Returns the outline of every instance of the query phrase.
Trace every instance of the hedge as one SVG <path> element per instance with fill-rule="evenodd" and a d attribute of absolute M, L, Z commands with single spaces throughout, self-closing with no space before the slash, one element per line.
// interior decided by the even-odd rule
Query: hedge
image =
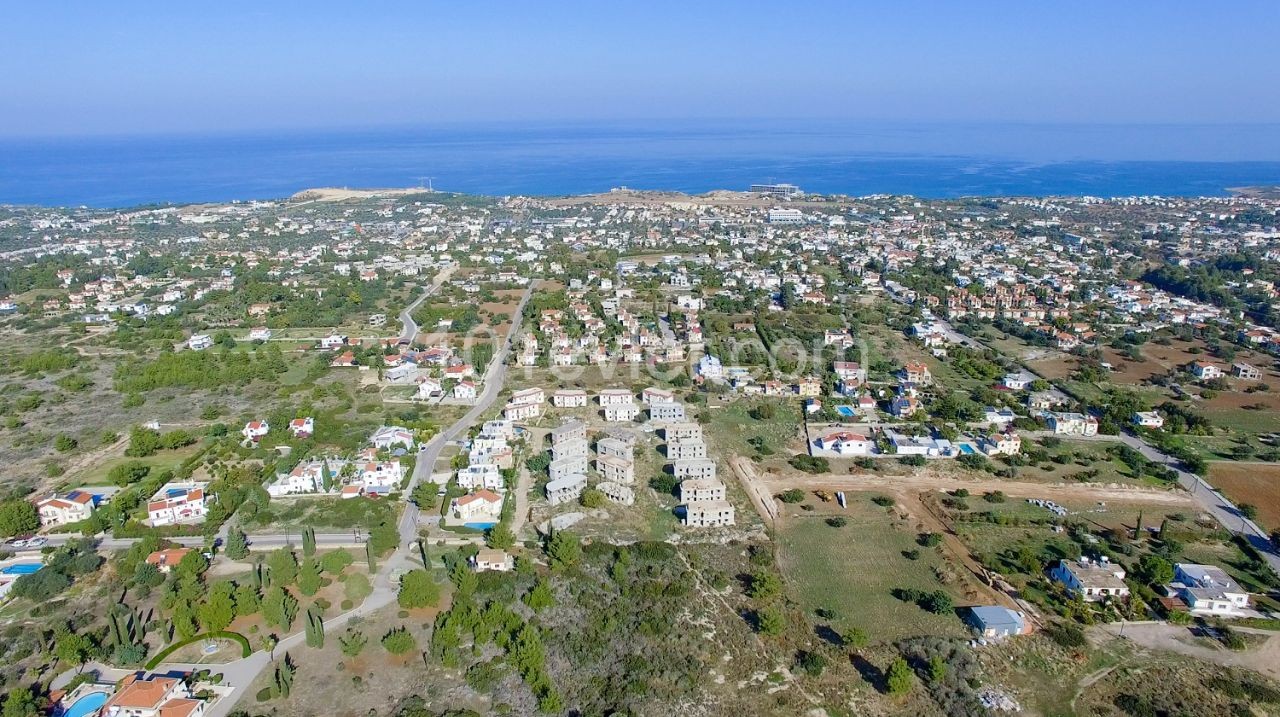
<path fill-rule="evenodd" d="M 200 634 L 179 642 L 170 645 L 159 652 L 145 664 L 145 669 L 153 670 L 169 655 L 181 648 L 199 641 L 207 639 L 229 639 L 238 643 L 242 650 L 242 658 L 248 658 L 253 651 L 247 638 L 237 633 L 225 631 Z"/>

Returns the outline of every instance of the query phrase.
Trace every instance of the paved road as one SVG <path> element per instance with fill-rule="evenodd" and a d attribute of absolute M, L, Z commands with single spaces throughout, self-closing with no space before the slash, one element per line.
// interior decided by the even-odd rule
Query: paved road
<path fill-rule="evenodd" d="M 1180 486 L 1189 492 L 1197 505 L 1205 512 L 1211 515 L 1229 531 L 1244 538 L 1261 553 L 1274 572 L 1280 575 L 1280 558 L 1267 533 L 1252 521 L 1244 517 L 1236 506 L 1200 477 L 1183 469 L 1179 461 L 1163 452 L 1135 434 L 1124 433 L 1119 436 L 1110 436 L 1096 440 L 1118 440 L 1137 450 L 1147 459 L 1164 465 L 1176 471 Z M 944 326 L 946 331 L 962 336 L 965 344 L 982 349 L 991 348 L 976 339 L 959 333 L 947 321 L 934 316 L 936 322 Z M 1022 369 L 1036 376 L 1043 378 L 1040 374 L 1014 358 Z M 889 292 L 890 296 L 901 303 L 908 304 L 904 299 Z M 1062 393 L 1055 385 L 1053 391 Z"/>
<path fill-rule="evenodd" d="M 401 312 L 400 317 L 402 325 L 401 340 L 410 343 L 416 338 L 419 328 L 412 316 L 412 312 L 427 298 L 436 292 L 439 288 L 452 274 L 455 267 L 450 266 L 438 273 L 433 282 L 421 295 Z"/>
<path fill-rule="evenodd" d="M 486 369 L 483 393 L 478 397 L 476 405 L 450 427 L 433 437 L 419 454 L 409 486 L 404 493 L 407 497 L 418 482 L 430 476 L 444 447 L 465 433 L 470 426 L 494 404 L 503 389 L 512 339 L 519 330 L 524 309 L 532 294 L 536 282 L 531 282 L 517 307 L 507 338 Z M 397 593 L 391 577 L 395 571 L 420 567 L 414 545 L 417 541 L 418 509 L 412 502 L 407 502 L 399 525 L 400 543 L 394 554 L 382 562 L 373 580 L 373 591 L 361 604 L 352 610 L 325 621 L 327 635 L 337 635 L 352 617 L 369 615 L 395 602 Z M 258 651 L 247 657 L 218 667 L 231 687 L 230 693 L 206 711 L 206 717 L 225 717 L 245 695 L 256 678 L 272 664 L 273 658 L 305 645 L 305 632 L 298 632 L 281 639 L 272 652 Z M 164 663 L 160 669 L 200 669 L 192 665 Z M 352 535 L 342 534 L 342 539 L 351 540 Z M 250 539 L 255 542 L 267 536 L 257 536 Z M 317 543 L 321 542 L 321 536 L 317 534 Z M 270 536 L 274 540 L 285 536 Z"/>

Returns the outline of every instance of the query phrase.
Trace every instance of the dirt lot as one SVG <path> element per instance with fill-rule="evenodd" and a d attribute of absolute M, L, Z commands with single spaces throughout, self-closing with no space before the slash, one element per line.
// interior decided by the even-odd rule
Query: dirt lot
<path fill-rule="evenodd" d="M 1232 500 L 1257 506 L 1258 511 L 1258 523 L 1267 529 L 1280 527 L 1280 464 L 1256 463 L 1214 462 L 1211 467 L 1209 477 L 1210 482 Z"/>

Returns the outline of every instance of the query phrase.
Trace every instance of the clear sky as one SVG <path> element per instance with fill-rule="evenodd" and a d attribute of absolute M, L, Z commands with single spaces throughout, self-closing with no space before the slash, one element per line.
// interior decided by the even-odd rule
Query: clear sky
<path fill-rule="evenodd" d="M 1111 123 L 1266 123 L 1279 121 L 1280 2 L 1269 0 L 1206 3 L 1187 0 L 964 1 L 810 2 L 692 0 L 627 3 L 549 0 L 428 2 L 225 0 L 214 2 L 65 1 L 5 3 L 0 30 L 0 137 L 361 127 L 491 120 L 500 122 L 726 118 L 794 118 Z"/>

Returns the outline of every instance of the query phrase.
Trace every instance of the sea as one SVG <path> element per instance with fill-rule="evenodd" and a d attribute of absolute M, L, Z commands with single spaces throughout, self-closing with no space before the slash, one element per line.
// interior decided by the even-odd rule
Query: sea
<path fill-rule="evenodd" d="M 755 183 L 792 183 L 809 192 L 852 195 L 899 194 L 930 198 L 977 196 L 1226 196 L 1233 187 L 1280 184 L 1280 125 L 1080 125 L 1058 124 L 795 121 L 650 121 L 578 123 L 481 123 L 351 129 L 17 139 L 0 137 L 0 204 L 111 207 L 281 198 L 314 187 L 386 188 L 413 187 L 490 195 L 563 195 L 599 192 L 618 187 L 698 193 L 720 189 L 743 190 Z"/>

